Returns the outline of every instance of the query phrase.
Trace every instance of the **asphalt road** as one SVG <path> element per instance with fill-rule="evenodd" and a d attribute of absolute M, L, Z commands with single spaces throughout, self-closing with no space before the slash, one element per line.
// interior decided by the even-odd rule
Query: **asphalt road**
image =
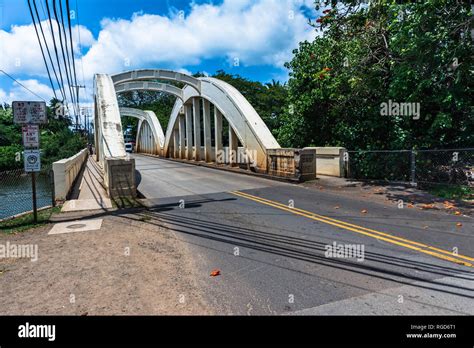
<path fill-rule="evenodd" d="M 396 205 L 387 206 L 377 202 L 362 201 L 357 195 L 341 197 L 330 192 L 244 175 L 139 155 L 135 155 L 139 179 L 138 189 L 146 198 L 145 202 L 150 208 L 150 222 L 172 229 L 177 237 L 185 242 L 194 257 L 199 286 L 204 288 L 208 302 L 216 314 L 339 314 L 343 315 L 402 314 L 422 315 L 431 314 L 474 314 L 474 224 L 472 218 L 416 209 L 398 209 Z M 357 254 L 340 253 L 328 254 L 329 246 L 339 248 L 347 246 L 359 247 Z M 220 270 L 220 276 L 209 277 L 214 268 Z"/>

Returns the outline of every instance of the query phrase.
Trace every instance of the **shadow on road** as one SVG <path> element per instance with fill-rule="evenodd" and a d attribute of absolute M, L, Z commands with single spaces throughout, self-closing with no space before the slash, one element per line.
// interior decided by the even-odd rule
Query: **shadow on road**
<path fill-rule="evenodd" d="M 179 208 L 179 202 L 166 204 L 157 204 L 151 206 L 119 210 L 114 212 L 100 213 L 86 218 L 95 218 L 105 215 L 116 215 L 128 220 L 139 221 L 186 235 L 197 237 L 203 240 L 203 244 L 193 243 L 186 239 L 179 239 L 184 242 L 193 244 L 219 252 L 223 251 L 211 247 L 204 241 L 211 240 L 226 243 L 233 247 L 238 246 L 292 259 L 330 267 L 362 275 L 398 283 L 474 299 L 474 292 L 472 288 L 451 284 L 445 284 L 429 278 L 450 277 L 465 280 L 474 281 L 474 272 L 447 266 L 442 266 L 436 263 L 415 261 L 408 258 L 389 256 L 373 252 L 365 252 L 365 259 L 372 262 L 372 266 L 345 259 L 328 258 L 324 256 L 326 243 L 265 231 L 263 226 L 258 228 L 245 228 L 220 221 L 206 221 L 208 213 L 201 219 L 176 214 L 175 210 L 186 211 Z M 219 199 L 203 198 L 192 200 L 188 198 L 186 202 L 186 208 L 198 208 L 204 204 L 231 201 L 237 198 Z M 278 264 L 246 257 L 247 259 L 311 276 L 316 275 L 294 268 L 289 268 Z M 407 271 L 428 273 L 428 277 L 423 277 L 408 273 Z M 416 280 L 425 284 L 413 284 Z M 400 270 L 388 269 L 397 266 Z M 327 281 L 337 282 L 332 278 Z M 344 284 L 356 287 L 354 284 Z M 472 295 L 465 294 L 472 291 Z"/>

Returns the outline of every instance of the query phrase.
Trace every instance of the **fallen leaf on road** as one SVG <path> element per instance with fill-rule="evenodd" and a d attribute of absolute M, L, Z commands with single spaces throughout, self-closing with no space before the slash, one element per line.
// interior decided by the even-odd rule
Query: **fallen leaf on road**
<path fill-rule="evenodd" d="M 423 229 L 428 229 L 430 227 L 428 226 L 423 226 Z"/>
<path fill-rule="evenodd" d="M 459 211 L 457 211 L 453 214 L 457 215 L 461 215 L 461 212 Z"/>
<path fill-rule="evenodd" d="M 411 203 L 410 203 L 406 206 L 409 208 L 414 208 L 414 205 Z"/>
<path fill-rule="evenodd" d="M 341 207 L 339 206 L 335 206 L 334 209 L 339 209 Z"/>
<path fill-rule="evenodd" d="M 365 209 L 364 209 L 360 212 L 364 214 L 365 214 L 369 212 Z"/>
<path fill-rule="evenodd" d="M 444 201 L 443 204 L 446 210 L 447 209 L 453 209 L 455 208 L 454 204 L 448 201 Z"/>
<path fill-rule="evenodd" d="M 210 275 L 211 276 L 213 277 L 221 275 L 220 274 L 220 270 L 216 270 L 218 269 L 214 270 L 213 270 Z"/>
<path fill-rule="evenodd" d="M 463 226 L 462 223 L 457 223 L 456 226 L 458 227 L 462 227 Z"/>
<path fill-rule="evenodd" d="M 421 209 L 434 209 L 434 204 L 423 204 L 421 207 Z"/>

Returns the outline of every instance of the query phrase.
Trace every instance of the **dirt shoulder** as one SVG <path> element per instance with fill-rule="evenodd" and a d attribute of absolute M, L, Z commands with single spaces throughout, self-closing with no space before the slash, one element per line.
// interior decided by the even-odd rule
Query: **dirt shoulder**
<path fill-rule="evenodd" d="M 0 235 L 0 245 L 21 245 L 32 244 L 38 246 L 38 260 L 34 262 L 25 258 L 0 258 L 0 315 L 46 315 L 50 314 L 69 315 L 186 315 L 211 314 L 195 281 L 193 262 L 184 243 L 175 238 L 172 231 L 161 228 L 145 212 L 91 216 L 86 219 L 103 219 L 100 230 L 48 235 L 53 225 L 50 224 L 13 235 Z M 61 219 L 69 219 L 66 214 Z"/>
<path fill-rule="evenodd" d="M 474 201 L 465 201 L 440 198 L 420 189 L 393 184 L 382 185 L 378 184 L 356 181 L 352 181 L 347 179 L 318 175 L 318 179 L 303 183 L 302 186 L 312 190 L 320 190 L 330 192 L 337 195 L 354 198 L 356 196 L 358 200 L 378 203 L 384 205 L 397 205 L 402 201 L 405 208 L 436 211 L 447 214 L 460 214 L 468 216 L 474 216 Z"/>

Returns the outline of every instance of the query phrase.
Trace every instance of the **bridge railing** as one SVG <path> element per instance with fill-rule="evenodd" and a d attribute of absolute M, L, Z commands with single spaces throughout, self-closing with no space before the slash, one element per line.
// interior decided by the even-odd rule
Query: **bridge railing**
<path fill-rule="evenodd" d="M 83 149 L 78 153 L 71 157 L 54 162 L 52 167 L 54 175 L 54 184 L 55 200 L 66 200 L 67 196 L 75 182 L 82 168 L 88 157 L 88 149 Z"/>

